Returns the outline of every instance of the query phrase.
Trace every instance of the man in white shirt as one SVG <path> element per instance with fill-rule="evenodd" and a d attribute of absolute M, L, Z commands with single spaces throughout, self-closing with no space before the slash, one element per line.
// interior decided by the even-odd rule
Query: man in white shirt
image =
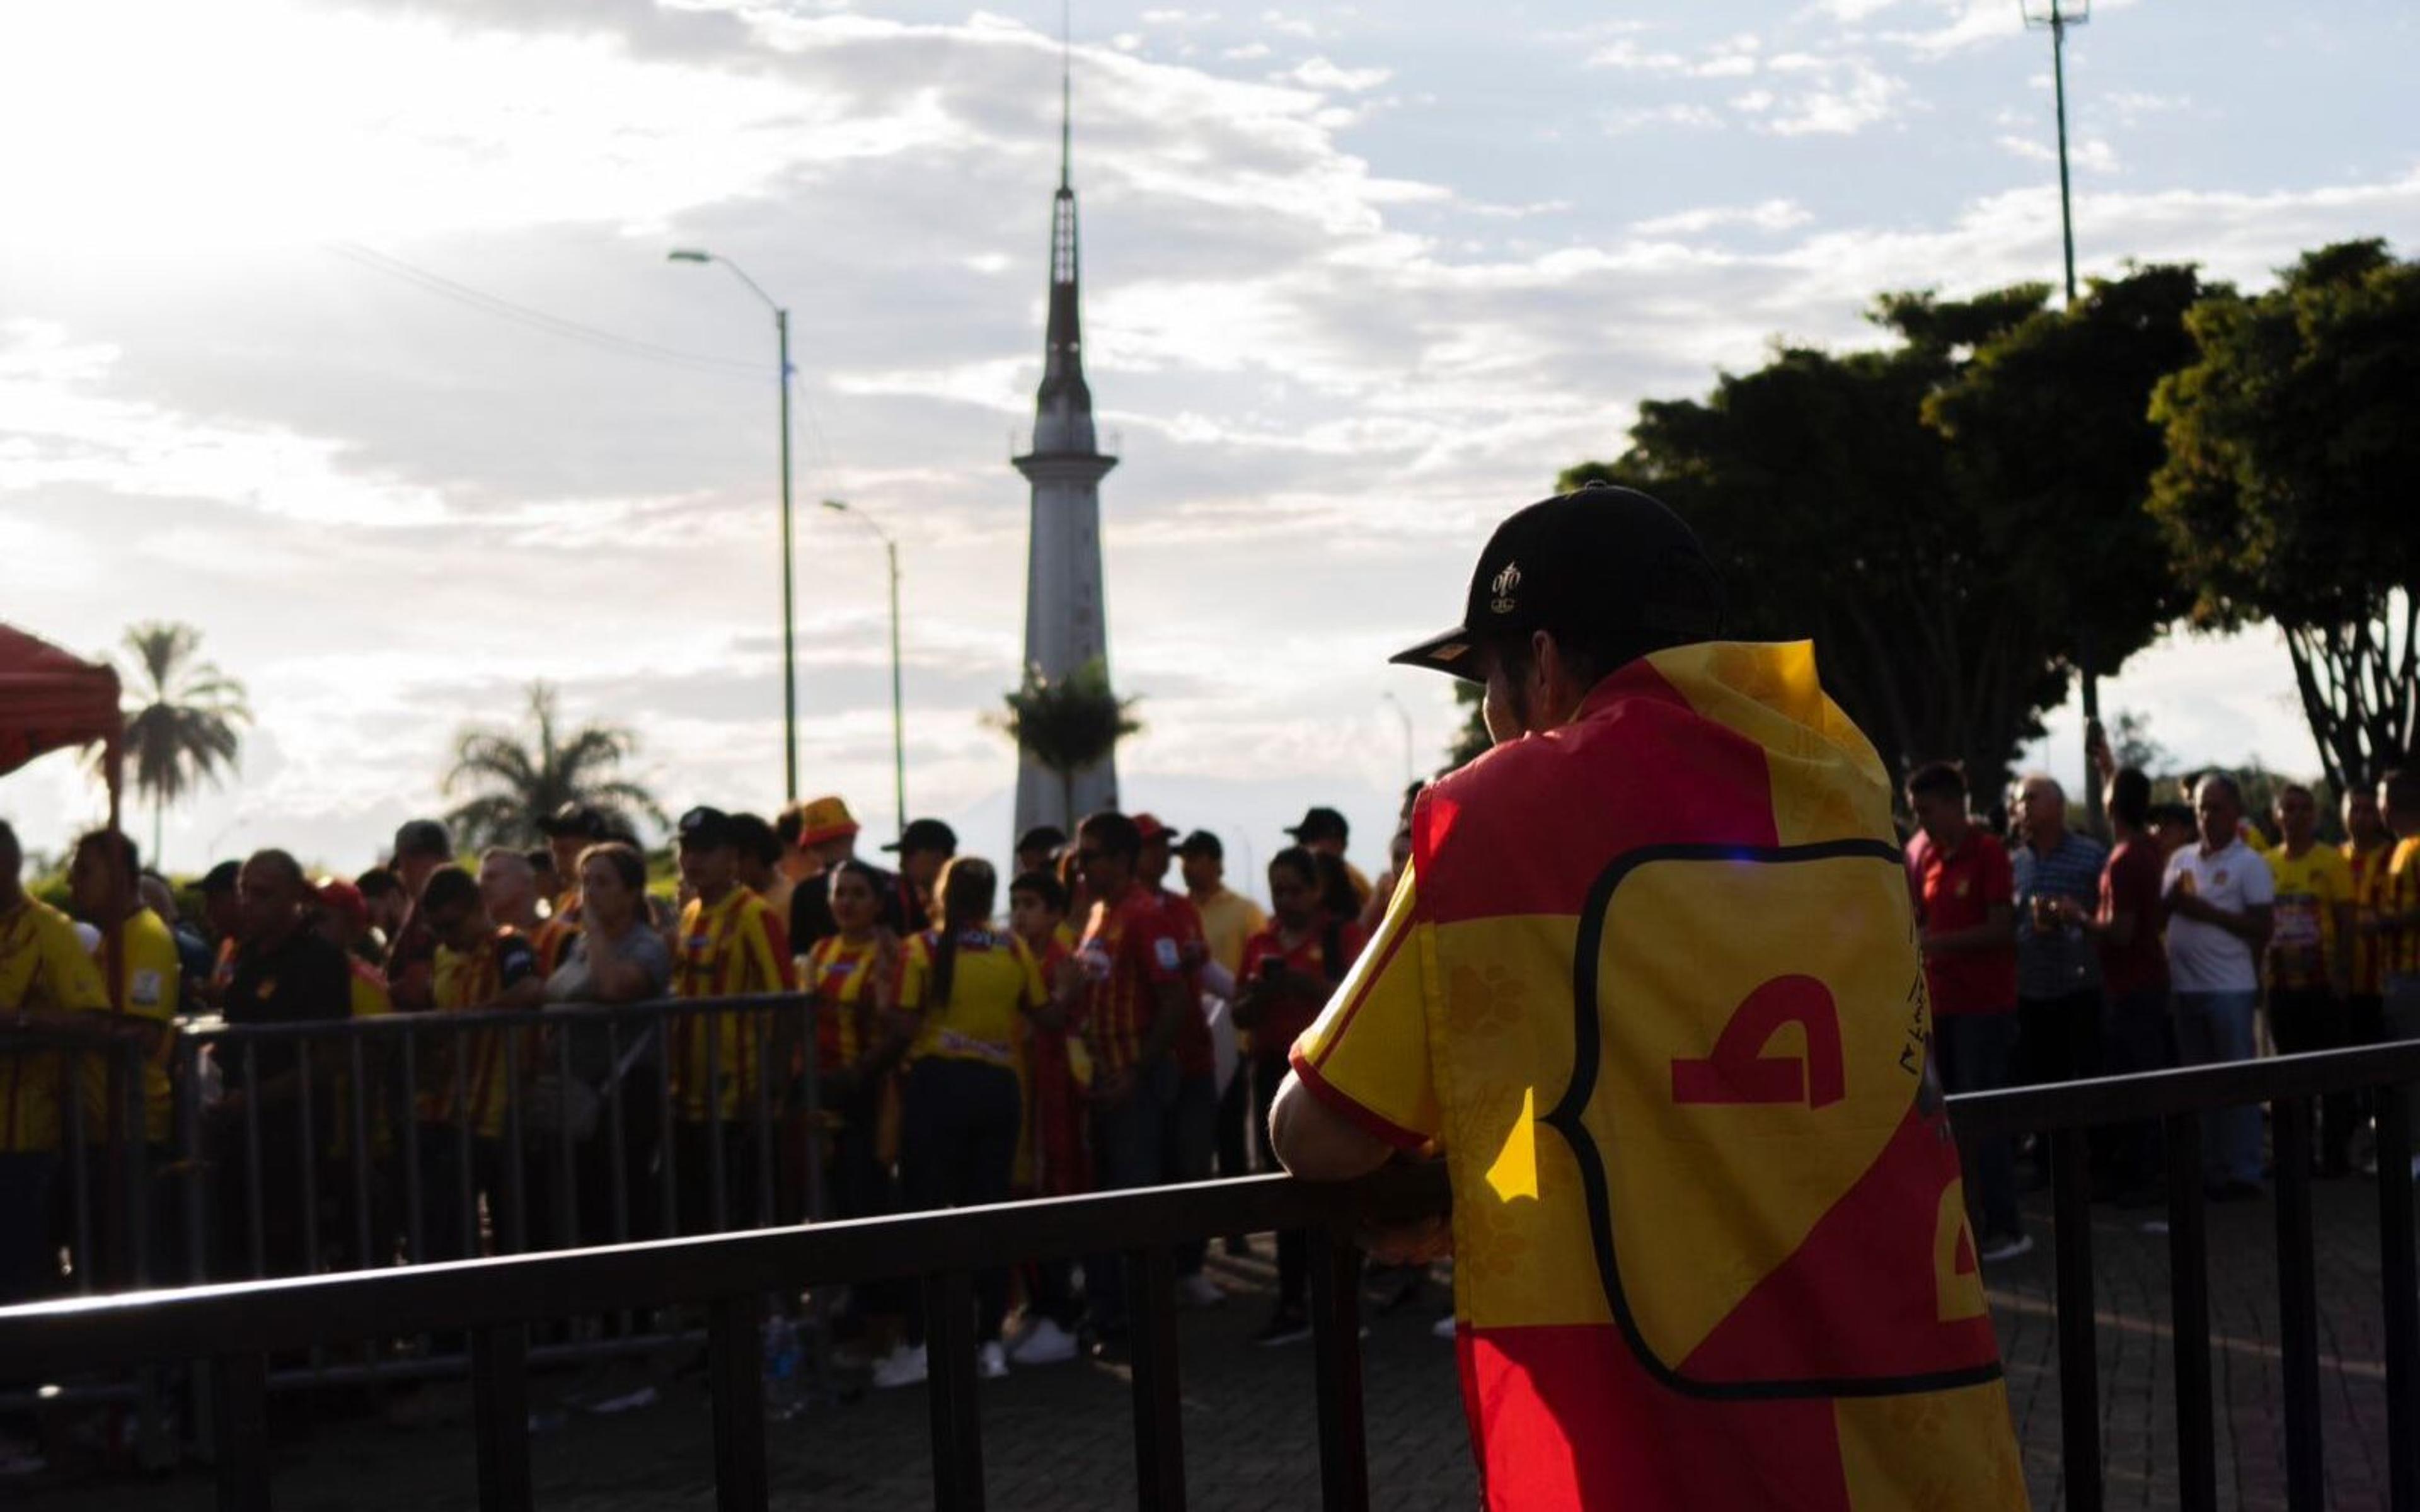
<path fill-rule="evenodd" d="M 2255 1054 L 2253 1021 L 2259 995 L 2260 963 L 2273 925 L 2273 876 L 2267 863 L 2240 839 L 2242 806 L 2238 784 L 2223 774 L 2204 776 L 2195 793 L 2198 842 L 2180 846 L 2168 861 L 2164 884 L 2169 960 L 2180 1061 L 2187 1065 L 2251 1059 Z M 2245 1104 L 2206 1114 L 2203 1160 L 2206 1188 L 2215 1201 L 2260 1196 L 2261 1124 L 2258 1107 Z"/>

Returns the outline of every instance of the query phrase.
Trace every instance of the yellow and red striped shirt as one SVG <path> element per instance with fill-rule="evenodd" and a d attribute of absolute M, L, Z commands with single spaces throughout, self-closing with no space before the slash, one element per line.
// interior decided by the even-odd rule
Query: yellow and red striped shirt
<path fill-rule="evenodd" d="M 1501 747 L 1425 791 L 1414 813 L 1414 858 L 1375 937 L 1292 1057 L 1306 1089 L 1368 1131 L 1405 1147 L 1441 1140 L 1451 1170 L 1459 1364 L 1489 1506 L 1655 1507 L 1672 1512 L 1937 1506 L 1991 1512 L 2027 1504 L 2001 1369 L 1939 1083 L 1929 1069 L 1929 999 L 1885 773 L 1868 742 L 1822 692 L 1810 646 L 1721 643 L 1681 647 L 1632 662 L 1598 686 L 1569 725 Z"/>
<path fill-rule="evenodd" d="M 2387 896 L 2394 843 L 2390 839 L 2365 852 L 2349 840 L 2340 846 L 2352 878 L 2354 933 L 2350 954 L 2350 992 L 2356 995 L 2375 996 L 2382 993 L 2382 973 L 2385 939 L 2364 932 L 2364 926 L 2377 918 Z"/>
<path fill-rule="evenodd" d="M 676 995 L 687 1000 L 790 992 L 796 984 L 784 927 L 763 899 L 744 886 L 737 886 L 711 908 L 693 899 L 683 911 L 675 980 Z M 679 1015 L 675 1033 L 678 1116 L 685 1121 L 743 1120 L 752 1116 L 771 1033 L 770 1014 L 765 1010 L 738 1010 Z M 709 1113 L 709 1096 L 718 1075 L 721 1091 Z"/>
<path fill-rule="evenodd" d="M 439 1078 L 422 1090 L 416 1117 L 423 1122 L 449 1122 L 465 1111 L 474 1135 L 500 1138 L 505 1126 L 509 1085 L 534 1063 L 536 1031 L 535 1014 L 531 1030 L 480 1029 L 449 1036 L 434 1068 Z M 442 1013 L 490 1010 L 506 991 L 536 972 L 536 956 L 531 942 L 517 931 L 504 926 L 473 950 L 459 951 L 441 945 L 436 955 L 432 991 L 434 1009 Z"/>
<path fill-rule="evenodd" d="M 1198 1011 L 1198 960 L 1187 959 L 1187 923 L 1171 907 L 1169 898 L 1137 882 L 1116 903 L 1097 903 L 1076 954 L 1089 979 L 1081 1028 L 1097 1074 L 1105 1077 L 1133 1066 L 1156 1018 L 1159 989 L 1172 983 L 1184 987 L 1183 1021 L 1175 1032 L 1172 1054 L 1180 1069 L 1190 1075 L 1213 1070 L 1212 1048 L 1205 1022 Z"/>
<path fill-rule="evenodd" d="M 871 938 L 854 945 L 837 933 L 818 941 L 808 953 L 803 989 L 812 992 L 816 1001 L 816 1071 L 825 1074 L 853 1067 L 871 1041 L 873 1002 L 869 991 L 878 954 L 876 942 Z"/>

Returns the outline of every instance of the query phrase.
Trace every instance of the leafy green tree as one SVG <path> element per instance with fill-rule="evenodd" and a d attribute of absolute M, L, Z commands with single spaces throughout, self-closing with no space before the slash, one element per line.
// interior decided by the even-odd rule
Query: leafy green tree
<path fill-rule="evenodd" d="M 988 720 L 1061 780 L 1066 813 L 1076 815 L 1075 777 L 1110 755 L 1119 740 L 1139 733 L 1143 727 L 1133 712 L 1138 700 L 1119 698 L 1110 687 L 1106 664 L 1096 657 L 1059 680 L 1047 677 L 1035 667 L 1029 667 L 1020 687 L 1002 696 L 1006 712 Z"/>
<path fill-rule="evenodd" d="M 2412 749 L 2420 713 L 2420 649 L 2415 649 L 2415 585 L 2420 583 L 2420 264 L 2394 259 L 2380 240 L 2336 244 L 2304 255 L 2273 291 L 2251 297 L 2224 293 L 2198 305 L 2187 322 L 2197 356 L 2159 386 L 2151 414 L 2164 427 L 2168 457 L 2156 478 L 2150 505 L 2193 598 L 2194 624 L 2229 629 L 2265 617 L 2283 632 L 2304 714 L 2331 786 L 2368 782 Z"/>
<path fill-rule="evenodd" d="M 1667 501 L 1697 528 L 1730 592 L 1730 633 L 1747 639 L 1813 639 L 1827 690 L 1863 728 L 1895 774 L 1927 758 L 1962 760 L 1979 792 L 1998 787 L 2020 743 L 2039 733 L 2040 714 L 2063 697 L 2065 680 L 2034 580 L 2007 571 L 1972 479 L 1954 464 L 1947 440 L 1922 419 L 1925 400 L 1954 383 L 1975 351 L 2039 312 L 2047 288 L 2029 284 L 1954 302 L 1906 293 L 1879 300 L 1871 318 L 1899 339 L 1885 349 L 1839 353 L 1784 346 L 1758 371 L 1720 377 L 1708 399 L 1646 402 L 1621 458 L 1567 470 L 1559 487 L 1599 477 L 1641 487 Z"/>
<path fill-rule="evenodd" d="M 194 626 L 178 623 L 145 622 L 128 628 L 121 644 L 127 658 L 120 676 L 132 700 L 126 720 L 122 752 L 132 767 L 134 792 L 151 801 L 154 824 L 150 854 L 152 865 L 159 865 L 165 809 L 206 781 L 214 786 L 238 765 L 241 745 L 237 727 L 253 722 L 243 686 L 210 662 L 198 659 L 202 633 Z"/>
<path fill-rule="evenodd" d="M 1457 705 L 1465 709 L 1465 717 L 1449 750 L 1445 771 L 1458 769 L 1492 748 L 1493 738 L 1486 727 L 1483 715 L 1483 686 L 1456 678 L 1453 690 Z"/>
<path fill-rule="evenodd" d="M 444 817 L 458 842 L 469 850 L 493 844 L 529 845 L 538 838 L 537 821 L 568 802 L 592 806 L 627 823 L 643 814 L 661 826 L 669 823 L 659 803 L 645 787 L 613 774 L 639 748 L 636 735 L 625 728 L 592 724 L 562 732 L 556 690 L 541 680 L 529 686 L 527 733 L 484 727 L 468 727 L 456 737 L 454 764 L 441 783 L 446 795 L 469 795 Z"/>
<path fill-rule="evenodd" d="M 2165 459 L 2165 437 L 2148 413 L 2155 386 L 2195 355 L 2185 318 L 2209 290 L 2190 267 L 2151 265 L 2116 279 L 2093 279 L 2082 298 L 2064 309 L 2040 309 L 1978 346 L 1952 380 L 1925 398 L 1922 415 L 1950 444 L 1950 461 L 1996 570 L 2030 579 L 2046 650 L 2079 679 L 2086 721 L 2099 719 L 2098 684 L 2183 612 L 2191 600 L 2170 569 L 2159 527 L 2145 508 L 2154 473 Z M 2086 806 L 2098 825 L 2100 795 L 2089 790 Z"/>

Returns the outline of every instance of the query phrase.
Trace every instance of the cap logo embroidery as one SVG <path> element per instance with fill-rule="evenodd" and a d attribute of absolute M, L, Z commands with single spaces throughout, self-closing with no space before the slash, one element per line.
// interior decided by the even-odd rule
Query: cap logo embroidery
<path fill-rule="evenodd" d="M 1512 612 L 1516 606 L 1513 596 L 1523 580 L 1517 563 L 1509 563 L 1493 579 L 1491 586 L 1494 596 L 1491 605 L 1492 611 L 1499 615 Z"/>

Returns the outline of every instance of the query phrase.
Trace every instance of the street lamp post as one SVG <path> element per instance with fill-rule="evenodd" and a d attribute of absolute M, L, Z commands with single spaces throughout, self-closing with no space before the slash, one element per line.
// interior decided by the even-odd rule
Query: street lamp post
<path fill-rule="evenodd" d="M 822 507 L 858 519 L 873 532 L 884 548 L 888 563 L 892 717 L 894 757 L 894 800 L 896 823 L 904 835 L 906 817 L 900 596 L 900 567 L 895 539 L 872 517 L 843 501 L 829 499 L 822 501 Z"/>
<path fill-rule="evenodd" d="M 2077 295 L 2064 74 L 2064 40 L 2069 28 L 2089 23 L 2091 0 L 2020 0 L 2021 10 L 2027 27 L 2050 30 L 2054 46 L 2054 73 L 2066 307 L 2072 311 Z M 2099 775 L 2091 769 L 2092 734 L 2099 725 L 2098 682 L 2092 629 L 2088 617 L 2079 627 L 2078 673 L 2086 732 L 2086 755 L 2084 783 L 2087 826 L 2097 832 L 2103 828 L 2103 803 Z"/>
<path fill-rule="evenodd" d="M 669 261 L 721 264 L 773 312 L 776 323 L 780 391 L 781 556 L 783 676 L 784 789 L 786 800 L 795 802 L 799 796 L 797 693 L 796 687 L 790 394 L 787 312 L 734 262 L 703 250 L 680 249 L 668 253 Z"/>

